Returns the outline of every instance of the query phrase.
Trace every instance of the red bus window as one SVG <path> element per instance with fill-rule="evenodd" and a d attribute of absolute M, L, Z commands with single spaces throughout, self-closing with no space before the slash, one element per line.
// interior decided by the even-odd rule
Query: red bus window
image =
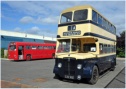
<path fill-rule="evenodd" d="M 26 46 L 26 49 L 30 49 L 30 46 Z"/>
<path fill-rule="evenodd" d="M 44 49 L 47 49 L 47 46 L 44 46 Z"/>
<path fill-rule="evenodd" d="M 19 46 L 18 49 L 19 50 L 23 50 L 23 46 Z"/>
<path fill-rule="evenodd" d="M 47 45 L 47 49 L 50 49 L 49 45 L 48 47 Z"/>
<path fill-rule="evenodd" d="M 16 45 L 10 45 L 10 50 L 15 50 L 16 49 Z"/>
<path fill-rule="evenodd" d="M 49 49 L 52 49 L 52 46 L 49 46 Z"/>
<path fill-rule="evenodd" d="M 38 49 L 43 49 L 43 46 L 38 46 Z"/>
<path fill-rule="evenodd" d="M 32 46 L 32 49 L 37 49 L 37 46 Z"/>

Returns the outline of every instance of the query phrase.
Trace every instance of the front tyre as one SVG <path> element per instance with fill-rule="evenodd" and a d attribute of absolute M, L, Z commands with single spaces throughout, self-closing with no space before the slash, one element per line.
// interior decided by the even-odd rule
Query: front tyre
<path fill-rule="evenodd" d="M 64 79 L 59 76 L 59 75 L 55 74 L 54 78 L 57 79 L 61 80 Z"/>
<path fill-rule="evenodd" d="M 94 84 L 98 81 L 99 75 L 98 69 L 97 66 L 94 66 L 92 71 L 92 75 L 90 79 L 88 79 L 88 82 L 93 85 Z"/>

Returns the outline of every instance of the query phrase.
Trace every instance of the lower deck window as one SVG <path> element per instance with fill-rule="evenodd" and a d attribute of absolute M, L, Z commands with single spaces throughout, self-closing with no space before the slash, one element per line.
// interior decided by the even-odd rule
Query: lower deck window
<path fill-rule="evenodd" d="M 93 44 L 84 44 L 83 47 L 83 51 L 86 52 L 96 52 L 96 44 L 92 43 Z"/>
<path fill-rule="evenodd" d="M 62 39 L 64 40 L 59 40 L 58 50 L 57 51 L 58 53 L 65 52 L 69 52 L 70 50 L 70 39 Z"/>

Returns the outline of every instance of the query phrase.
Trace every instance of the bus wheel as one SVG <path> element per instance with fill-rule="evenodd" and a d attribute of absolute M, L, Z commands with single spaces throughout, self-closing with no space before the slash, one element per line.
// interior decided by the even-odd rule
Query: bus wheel
<path fill-rule="evenodd" d="M 98 81 L 99 75 L 99 74 L 97 66 L 94 66 L 92 72 L 92 76 L 91 77 L 88 81 L 89 83 L 93 85 L 94 84 Z"/>
<path fill-rule="evenodd" d="M 54 79 L 57 79 L 62 80 L 64 79 L 59 76 L 60 75 L 55 74 Z"/>
<path fill-rule="evenodd" d="M 52 54 L 52 58 L 54 59 L 55 58 L 55 54 Z"/>
<path fill-rule="evenodd" d="M 27 55 L 26 58 L 27 61 L 30 61 L 31 59 L 31 55 Z"/>

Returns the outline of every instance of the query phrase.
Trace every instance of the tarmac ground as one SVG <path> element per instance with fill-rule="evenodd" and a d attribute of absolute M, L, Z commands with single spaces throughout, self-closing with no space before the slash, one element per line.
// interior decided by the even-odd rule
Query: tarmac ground
<path fill-rule="evenodd" d="M 35 60 L 31 61 L 21 61 L 13 62 L 15 61 L 10 61 L 7 59 L 2 59 L 1 62 L 1 87 L 4 88 L 125 88 L 125 59 L 123 59 L 117 58 L 117 64 L 115 70 L 116 71 L 107 71 L 102 75 L 100 77 L 98 81 L 95 85 L 91 85 L 83 81 L 77 81 L 59 80 L 54 78 L 53 70 L 55 61 L 54 59 Z"/>

